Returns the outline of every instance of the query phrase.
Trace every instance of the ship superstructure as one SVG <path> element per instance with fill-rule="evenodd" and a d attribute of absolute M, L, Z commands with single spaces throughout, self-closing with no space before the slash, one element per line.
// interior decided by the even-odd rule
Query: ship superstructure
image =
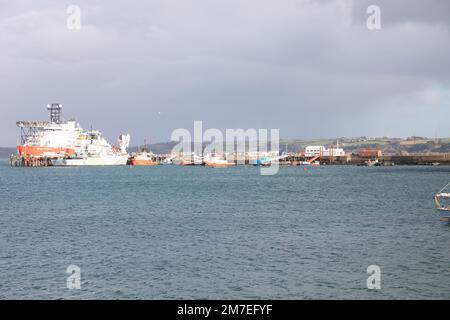
<path fill-rule="evenodd" d="M 83 135 L 83 130 L 74 120 L 64 121 L 61 116 L 62 104 L 52 104 L 47 106 L 50 113 L 50 121 L 18 121 L 17 125 L 21 130 L 21 140 L 18 149 L 18 153 L 22 156 L 34 156 L 32 157 L 74 155 L 77 151 L 76 146 L 81 144 L 76 141 Z"/>

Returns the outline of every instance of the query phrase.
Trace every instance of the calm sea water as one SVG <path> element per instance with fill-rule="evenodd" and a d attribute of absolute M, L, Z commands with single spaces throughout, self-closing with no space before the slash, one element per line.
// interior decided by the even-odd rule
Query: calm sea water
<path fill-rule="evenodd" d="M 0 171 L 0 298 L 24 298 L 39 299 L 72 298 L 153 299 L 170 298 L 219 299 L 228 298 L 251 299 L 268 298 L 279 299 L 346 298 L 356 299 L 427 298 L 450 299 L 450 225 L 437 218 L 431 196 L 450 180 L 450 167 L 380 167 L 324 166 L 315 168 L 283 167 L 276 176 L 260 176 L 257 168 L 251 166 L 222 169 L 177 166 L 92 168 L 11 168 L 2 160 Z M 367 267 L 374 264 L 381 267 L 382 290 L 375 291 L 366 289 Z M 71 263 L 81 267 L 81 290 L 66 289 L 66 269 Z"/>

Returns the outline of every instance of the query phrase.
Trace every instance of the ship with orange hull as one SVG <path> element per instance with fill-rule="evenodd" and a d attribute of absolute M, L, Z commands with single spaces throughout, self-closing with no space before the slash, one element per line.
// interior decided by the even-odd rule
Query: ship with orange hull
<path fill-rule="evenodd" d="M 84 136 L 83 130 L 74 120 L 64 121 L 61 114 L 62 104 L 52 104 L 47 107 L 50 113 L 50 121 L 18 121 L 17 124 L 21 131 L 21 142 L 17 149 L 19 155 L 25 157 L 55 157 L 72 156 L 76 154 L 81 145 L 80 137 Z"/>
<path fill-rule="evenodd" d="M 157 162 L 155 157 L 154 154 L 146 152 L 141 152 L 141 153 L 134 155 L 131 156 L 129 160 L 129 164 L 133 166 L 150 166 L 159 165 L 159 162 Z"/>
<path fill-rule="evenodd" d="M 130 165 L 135 166 L 152 166 L 159 165 L 159 163 L 155 161 L 147 159 L 130 159 Z"/>
<path fill-rule="evenodd" d="M 155 153 L 154 155 L 147 146 L 146 142 L 145 145 L 137 152 L 139 153 L 133 153 L 130 158 L 128 162 L 129 165 L 134 166 L 152 166 L 159 165 L 159 163 L 156 159 Z"/>
<path fill-rule="evenodd" d="M 46 107 L 50 114 L 50 121 L 18 121 L 17 124 L 21 131 L 21 140 L 20 144 L 17 148 L 18 156 L 24 159 L 32 158 L 33 159 L 50 159 L 53 166 L 104 165 L 125 165 L 129 156 L 126 150 L 129 144 L 130 136 L 126 135 L 119 136 L 118 147 L 111 146 L 98 130 L 84 131 L 75 120 L 70 120 L 66 121 L 62 116 L 62 104 L 51 104 Z"/>

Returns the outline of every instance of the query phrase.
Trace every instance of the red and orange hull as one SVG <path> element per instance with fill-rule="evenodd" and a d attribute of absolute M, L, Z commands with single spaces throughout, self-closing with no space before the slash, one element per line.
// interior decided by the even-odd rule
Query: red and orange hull
<path fill-rule="evenodd" d="M 157 165 L 160 163 L 151 160 L 147 160 L 131 159 L 130 161 L 130 165 L 135 166 L 152 166 Z"/>
<path fill-rule="evenodd" d="M 18 150 L 19 155 L 23 156 L 42 157 L 44 156 L 60 154 L 73 155 L 75 154 L 75 150 L 70 148 L 54 148 L 50 147 L 32 146 L 18 146 L 17 150 Z"/>

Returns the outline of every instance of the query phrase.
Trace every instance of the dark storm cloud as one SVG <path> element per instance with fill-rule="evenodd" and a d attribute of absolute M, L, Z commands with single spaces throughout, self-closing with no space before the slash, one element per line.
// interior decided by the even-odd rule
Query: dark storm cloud
<path fill-rule="evenodd" d="M 0 145 L 13 145 L 16 141 L 15 119 L 45 118 L 45 104 L 54 101 L 63 102 L 67 116 L 76 116 L 84 127 L 92 126 L 101 128 L 110 138 L 124 131 L 130 131 L 136 144 L 146 138 L 151 141 L 168 140 L 173 129 L 180 127 L 192 128 L 193 120 L 203 120 L 206 127 L 230 128 L 243 127 L 280 128 L 282 136 L 303 138 L 363 135 L 450 135 L 446 120 L 450 113 L 449 73 L 450 63 L 449 27 L 444 13 L 448 8 L 447 1 L 358 1 L 190 0 L 186 1 L 160 0 L 156 1 L 128 2 L 77 1 L 63 4 L 41 1 L 1 2 L 0 21 L 0 101 L 2 117 Z M 377 4 L 381 7 L 382 30 L 372 32 L 366 28 L 366 9 L 368 4 Z M 82 28 L 77 32 L 66 28 L 66 7 L 70 4 L 77 4 L 82 10 Z"/>

